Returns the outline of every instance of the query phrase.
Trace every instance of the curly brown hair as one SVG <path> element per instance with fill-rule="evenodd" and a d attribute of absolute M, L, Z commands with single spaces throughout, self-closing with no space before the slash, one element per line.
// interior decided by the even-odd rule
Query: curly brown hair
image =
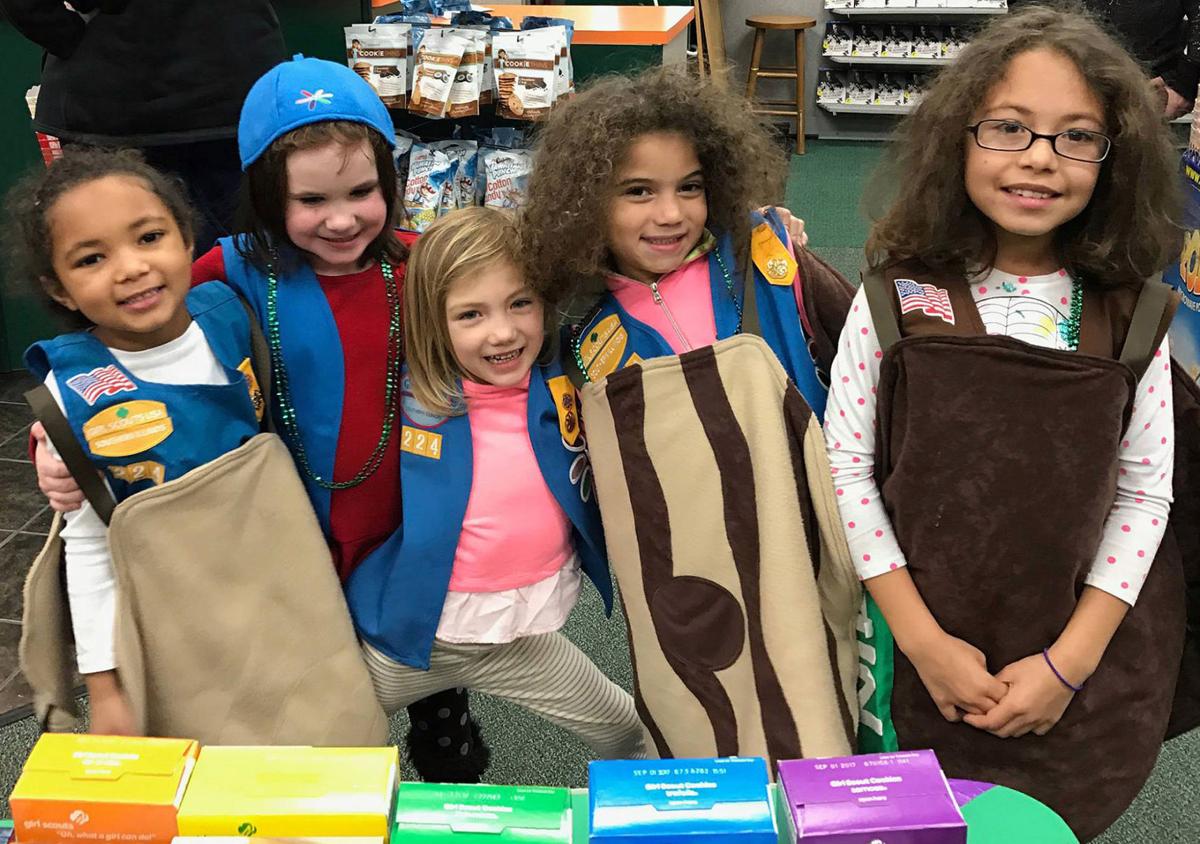
<path fill-rule="evenodd" d="M 634 140 L 648 133 L 678 133 L 693 144 L 703 171 L 710 230 L 732 233 L 736 244 L 748 243 L 750 211 L 780 199 L 787 171 L 787 154 L 773 140 L 761 117 L 753 113 L 745 97 L 676 70 L 656 68 L 631 77 L 617 76 L 601 79 L 551 113 L 538 132 L 534 165 L 521 222 L 526 278 L 548 303 L 560 303 L 578 295 L 599 291 L 599 281 L 611 268 L 607 239 L 609 206 L 615 195 L 616 175 Z"/>
<path fill-rule="evenodd" d="M 899 129 L 895 152 L 883 166 L 878 183 L 898 186 L 887 211 L 874 225 L 866 246 L 869 263 L 875 268 L 916 259 L 933 271 L 962 276 L 978 265 L 990 268 L 996 257 L 994 225 L 970 202 L 964 183 L 966 144 L 971 142 L 966 128 L 1014 57 L 1032 50 L 1050 49 L 1073 61 L 1104 107 L 1112 149 L 1103 165 L 1090 203 L 1077 217 L 1059 228 L 1055 242 L 1059 260 L 1074 276 L 1105 287 L 1132 284 L 1159 271 L 1180 253 L 1182 230 L 1179 224 L 1182 198 L 1177 176 L 1178 157 L 1147 76 L 1125 50 L 1075 2 L 1060 2 L 1050 6 L 1030 6 L 985 26 L 950 67 L 942 71 L 919 105 Z"/>

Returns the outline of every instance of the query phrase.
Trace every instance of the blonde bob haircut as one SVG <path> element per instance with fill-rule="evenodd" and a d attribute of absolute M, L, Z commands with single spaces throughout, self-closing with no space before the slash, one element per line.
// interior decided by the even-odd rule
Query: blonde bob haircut
<path fill-rule="evenodd" d="M 459 379 L 465 375 L 453 353 L 446 309 L 449 288 L 457 280 L 503 261 L 522 267 L 519 254 L 520 234 L 514 217 L 506 211 L 487 207 L 472 207 L 451 212 L 433 223 L 412 248 L 404 284 L 404 330 L 406 358 L 413 396 L 427 410 L 442 415 L 457 415 L 466 411 Z M 546 309 L 548 319 L 552 309 Z"/>

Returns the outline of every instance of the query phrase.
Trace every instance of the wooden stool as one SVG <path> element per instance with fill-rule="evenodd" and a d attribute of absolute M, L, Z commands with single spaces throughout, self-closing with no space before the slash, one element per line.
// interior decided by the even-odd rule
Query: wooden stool
<path fill-rule="evenodd" d="M 805 31 L 816 26 L 816 20 L 810 17 L 794 16 L 766 15 L 746 18 L 746 25 L 755 29 L 755 35 L 747 83 L 746 96 L 753 102 L 759 78 L 795 80 L 795 101 L 764 101 L 754 105 L 757 113 L 775 116 L 794 117 L 796 124 L 796 153 L 802 155 L 805 151 L 804 125 Z M 781 30 L 793 32 L 795 41 L 795 67 L 759 68 L 767 30 Z"/>

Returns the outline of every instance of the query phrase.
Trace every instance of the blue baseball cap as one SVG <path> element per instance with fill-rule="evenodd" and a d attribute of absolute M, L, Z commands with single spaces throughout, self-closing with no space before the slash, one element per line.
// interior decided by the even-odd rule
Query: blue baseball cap
<path fill-rule="evenodd" d="M 389 113 L 374 89 L 356 73 L 345 65 L 296 54 L 292 60 L 279 63 L 257 80 L 247 95 L 241 111 L 238 130 L 238 147 L 243 171 L 259 158 L 272 142 L 289 131 L 310 123 L 339 120 L 362 123 L 381 133 L 391 147 L 395 147 L 395 130 Z"/>

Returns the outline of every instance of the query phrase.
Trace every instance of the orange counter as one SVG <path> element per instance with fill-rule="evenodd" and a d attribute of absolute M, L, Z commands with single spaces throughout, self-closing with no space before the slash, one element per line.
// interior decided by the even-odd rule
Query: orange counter
<path fill-rule="evenodd" d="M 518 30 L 525 16 L 543 16 L 569 19 L 575 22 L 573 43 L 577 45 L 629 45 L 665 47 L 683 34 L 695 15 L 692 7 L 537 5 L 502 5 L 478 5 L 473 7 L 500 16 L 508 17 Z M 384 6 L 397 6 L 396 0 L 373 0 L 373 6 L 382 14 Z"/>

